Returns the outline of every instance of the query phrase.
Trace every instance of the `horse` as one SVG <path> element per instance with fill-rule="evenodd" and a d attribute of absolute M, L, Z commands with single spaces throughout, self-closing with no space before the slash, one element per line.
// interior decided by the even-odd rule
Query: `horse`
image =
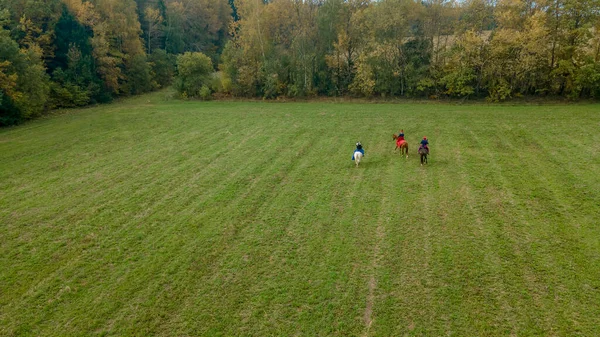
<path fill-rule="evenodd" d="M 396 146 L 394 150 L 395 151 L 398 149 L 402 150 L 401 151 L 401 155 L 402 155 L 406 154 L 406 158 L 408 158 L 408 144 L 405 140 L 401 139 L 397 136 L 394 133 L 393 138 L 395 141 L 396 139 Z"/>
<path fill-rule="evenodd" d="M 363 156 L 362 152 L 358 151 L 355 151 L 354 154 L 354 158 L 356 166 L 357 168 Z"/>
<path fill-rule="evenodd" d="M 356 148 L 351 159 L 355 161 L 356 166 L 357 168 L 361 160 L 364 156 L 364 150 L 362 145 L 360 141 L 356 143 Z"/>
<path fill-rule="evenodd" d="M 419 148 L 418 152 L 420 156 L 421 166 L 424 164 L 427 164 L 427 157 L 429 153 L 429 149 L 423 146 Z"/>

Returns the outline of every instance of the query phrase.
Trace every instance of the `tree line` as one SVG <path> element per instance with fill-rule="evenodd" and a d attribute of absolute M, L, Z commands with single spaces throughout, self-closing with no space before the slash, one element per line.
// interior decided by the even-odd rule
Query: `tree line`
<path fill-rule="evenodd" d="M 81 106 L 109 101 L 118 96 L 139 94 L 170 85 L 176 72 L 176 55 L 191 51 L 202 51 L 216 63 L 227 40 L 228 28 L 232 19 L 230 4 L 225 0 L 0 0 L 0 126 L 16 124 L 24 120 L 38 116 L 49 109 Z"/>
<path fill-rule="evenodd" d="M 460 2 L 440 0 L 382 0 L 378 1 L 348 0 L 301 1 L 279 0 L 267 3 L 253 0 L 240 0 L 237 10 L 240 19 L 231 28 L 231 37 L 222 54 L 220 68 L 223 72 L 225 89 L 236 95 L 272 97 L 282 96 L 343 95 L 399 97 L 486 97 L 494 102 L 524 95 L 559 96 L 573 99 L 600 96 L 600 2 L 595 0 L 469 0 Z"/>
<path fill-rule="evenodd" d="M 457 1 L 435 0 L 147 0 L 0 0 L 0 125 L 14 124 L 53 108 L 78 106 L 109 101 L 117 96 L 139 94 L 173 84 L 182 97 L 209 97 L 213 94 L 268 98 L 353 95 L 364 97 L 484 97 L 495 102 L 521 96 L 557 96 L 571 99 L 600 97 L 600 4 L 598 0 L 476 0 Z"/>

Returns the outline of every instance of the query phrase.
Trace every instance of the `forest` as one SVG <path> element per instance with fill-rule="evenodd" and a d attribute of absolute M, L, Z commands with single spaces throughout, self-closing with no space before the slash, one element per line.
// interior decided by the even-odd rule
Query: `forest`
<path fill-rule="evenodd" d="M 267 99 L 283 97 L 350 96 L 362 97 L 483 98 L 493 102 L 522 97 L 547 97 L 571 100 L 600 98 L 600 0 L 476 0 L 456 1 L 434 0 L 391 0 L 369 1 L 318 0 L 312 1 L 272 0 L 0 0 L 0 126 L 16 124 L 50 110 L 107 102 L 117 97 L 140 94 L 173 85 L 180 97 L 257 97 Z"/>

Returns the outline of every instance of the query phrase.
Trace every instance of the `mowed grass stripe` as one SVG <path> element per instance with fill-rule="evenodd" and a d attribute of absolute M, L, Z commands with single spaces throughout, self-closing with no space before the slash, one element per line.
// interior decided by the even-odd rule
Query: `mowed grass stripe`
<path fill-rule="evenodd" d="M 223 248 L 214 254 L 214 258 L 211 264 L 207 266 L 208 270 L 205 276 L 201 278 L 190 280 L 193 286 L 201 282 L 200 286 L 205 286 L 208 278 L 211 282 L 219 274 L 223 265 L 231 259 L 227 255 L 230 249 L 235 251 L 238 245 L 243 244 L 237 241 L 244 238 L 240 233 L 246 231 L 246 228 L 254 226 L 255 218 L 258 211 L 265 204 L 272 200 L 277 193 L 277 189 L 262 189 L 260 185 L 268 185 L 275 186 L 270 179 L 253 178 L 247 182 L 253 189 L 263 190 L 265 192 L 251 197 L 249 193 L 240 198 L 234 190 L 229 196 L 234 200 L 223 214 L 222 231 L 219 246 Z M 255 171 L 250 176 L 266 176 L 266 172 L 274 170 L 275 175 L 281 166 L 285 164 L 285 152 L 278 151 L 269 161 L 258 167 L 262 171 Z M 216 301 L 203 301 L 201 297 L 191 296 L 187 298 L 193 302 L 189 305 L 185 303 L 174 310 L 178 311 L 200 303 L 205 303 L 211 306 L 215 305 Z M 215 289 L 215 295 L 219 297 L 223 297 L 220 289 Z M 199 264 L 198 268 L 205 267 L 199 262 L 194 262 Z M 239 223 L 231 219 L 240 219 Z M 251 151 L 248 156 L 255 155 Z M 211 313 L 211 309 L 203 314 Z M 299 141 L 303 137 L 296 137 Z M 224 269 L 230 271 L 229 267 Z M 262 158 L 259 155 L 254 157 Z M 175 316 L 180 315 L 175 313 Z"/>
<path fill-rule="evenodd" d="M 179 204 L 176 200 L 175 201 L 174 199 L 174 204 L 180 205 Z M 242 210 L 246 208 L 242 207 L 240 208 L 238 208 Z M 155 246 L 153 245 L 149 245 L 153 247 Z M 143 244 L 141 245 L 145 245 L 147 244 Z M 276 156 L 275 154 L 274 159 Z M 270 144 L 265 144 L 268 145 Z M 241 200 L 240 198 L 239 200 Z"/>
<path fill-rule="evenodd" d="M 202 240 L 206 238 L 206 233 L 197 238 L 192 235 L 186 238 L 181 236 L 185 234 L 175 232 L 160 238 L 159 243 L 164 244 L 176 238 L 178 240 L 174 242 L 177 252 L 173 254 L 171 261 L 166 260 L 169 264 L 167 269 L 175 271 L 186 270 L 199 263 L 190 260 L 196 259 L 199 255 L 203 260 L 204 257 L 217 256 L 215 252 L 198 250 L 198 248 L 205 249 L 211 249 L 213 245 L 203 244 Z M 146 301 L 139 304 L 145 308 L 164 309 L 163 305 L 180 306 L 180 302 L 161 301 L 161 296 L 169 296 L 170 292 L 158 288 L 158 295 L 155 289 L 148 289 L 148 293 L 143 293 L 133 298 L 132 302 L 137 303 L 145 299 L 152 298 L 150 304 Z M 203 217 L 198 219 L 198 215 L 188 214 L 188 221 L 192 221 L 196 224 L 185 228 L 185 224 L 183 221 L 178 227 L 178 231 L 184 230 L 183 233 L 188 233 L 185 229 L 189 230 L 200 229 L 207 229 L 200 226 L 205 225 L 202 218 L 211 218 L 211 214 L 202 211 L 203 207 L 198 207 L 199 214 Z M 147 315 L 152 314 L 154 310 L 145 310 L 132 312 L 131 308 L 124 308 L 124 312 L 118 316 L 125 317 L 125 321 L 143 319 Z M 183 285 L 188 286 L 191 280 L 169 280 L 167 276 L 163 282 L 170 288 L 174 287 L 174 290 Z M 209 240 L 213 238 L 215 232 L 222 235 L 226 228 L 213 228 L 210 232 Z M 234 212 L 236 206 L 232 204 L 225 209 L 226 213 Z M 196 272 L 201 271 L 197 267 L 193 267 Z M 180 205 L 175 199 L 174 204 Z M 185 243 L 189 243 L 185 245 L 177 246 Z M 132 273 L 132 277 L 135 277 L 135 273 Z M 132 328 L 136 325 L 131 325 Z"/>
<path fill-rule="evenodd" d="M 550 306 L 549 311 L 558 313 L 557 317 L 549 316 L 544 323 L 546 331 L 550 331 L 558 320 L 564 328 L 562 333 L 568 333 L 572 331 L 588 331 L 592 326 L 581 327 L 578 309 L 594 310 L 595 304 L 589 302 L 589 293 L 586 289 L 598 286 L 599 272 L 596 267 L 599 261 L 597 252 L 586 247 L 591 233 L 580 225 L 579 217 L 592 209 L 591 217 L 596 219 L 591 223 L 598 223 L 598 213 L 594 206 L 586 208 L 578 207 L 585 202 L 576 186 L 562 166 L 554 164 L 545 158 L 553 156 L 546 151 L 539 151 L 529 158 L 521 159 L 530 161 L 531 173 L 514 179 L 523 184 L 518 188 L 528 190 L 534 198 L 522 204 L 530 215 L 526 219 L 539 234 L 531 239 L 531 245 L 528 250 L 532 252 L 532 261 L 528 261 L 536 273 L 530 277 L 539 283 L 536 293 L 540 306 Z M 571 307 L 570 311 L 564 312 L 564 307 Z M 590 192 L 597 195 L 597 190 Z"/>
<path fill-rule="evenodd" d="M 493 137 L 494 143 L 484 143 L 478 131 L 466 133 L 468 143 L 475 144 L 471 153 L 479 158 L 474 166 L 467 165 L 464 174 L 467 184 L 472 187 L 469 192 L 471 196 L 471 209 L 476 212 L 478 221 L 486 236 L 485 243 L 480 243 L 494 254 L 487 261 L 486 267 L 490 269 L 486 274 L 493 279 L 490 288 L 495 290 L 491 295 L 498 300 L 497 307 L 504 313 L 495 317 L 495 325 L 491 328 L 501 328 L 504 334 L 514 334 L 518 331 L 524 331 L 530 334 L 536 328 L 535 323 L 529 320 L 528 311 L 524 309 L 535 305 L 528 294 L 518 290 L 523 286 L 523 267 L 528 268 L 529 266 L 515 263 L 521 252 L 519 247 L 515 247 L 511 235 L 513 226 L 518 226 L 510 211 L 514 206 L 512 193 L 506 187 L 505 170 L 499 164 L 493 150 L 500 138 Z M 468 172 L 486 169 L 490 171 L 485 173 L 485 179 L 474 179 Z M 497 310 L 494 306 L 488 306 L 490 314 Z M 496 329 L 488 329 L 491 333 Z M 511 138 L 508 134 L 504 138 Z M 518 311 L 514 308 L 523 308 Z"/>
<path fill-rule="evenodd" d="M 268 223 L 281 224 L 274 228 L 266 227 L 258 237 L 249 234 L 245 236 L 259 239 L 254 244 L 259 246 L 261 250 L 241 250 L 247 253 L 242 256 L 238 253 L 234 256 L 225 258 L 225 261 L 232 261 L 216 270 L 216 274 L 222 274 L 221 269 L 228 272 L 222 277 L 234 277 L 241 283 L 250 281 L 250 298 L 262 299 L 245 305 L 239 304 L 241 312 L 239 317 L 243 320 L 253 322 L 250 326 L 263 326 L 277 328 L 276 321 L 280 324 L 291 324 L 295 326 L 299 323 L 293 318 L 297 315 L 303 316 L 305 310 L 315 311 L 309 306 L 302 308 L 286 308 L 285 303 L 273 303 L 273 291 L 281 292 L 281 289 L 272 289 L 269 285 L 273 278 L 287 277 L 284 275 L 270 275 L 274 265 L 281 263 L 286 270 L 292 266 L 296 268 L 307 268 L 308 276 L 316 275 L 315 283 L 322 282 L 319 278 L 324 277 L 316 272 L 312 272 L 314 265 L 303 266 L 302 261 L 311 261 L 303 257 L 308 254 L 316 254 L 305 246 L 316 242 L 314 249 L 323 250 L 321 235 L 328 235 L 329 228 L 323 228 L 324 232 L 317 231 L 317 237 L 305 237 L 315 231 L 314 227 L 317 223 L 305 219 L 311 217 L 312 209 L 321 203 L 317 200 L 312 200 L 319 197 L 311 193 L 305 196 L 299 195 L 294 191 L 287 188 L 287 181 L 302 180 L 303 184 L 311 186 L 310 182 L 319 177 L 303 174 L 302 163 L 299 168 L 288 171 L 284 169 L 286 183 L 282 186 L 282 190 L 272 199 L 263 215 L 258 215 L 258 219 L 267 216 L 268 218 L 259 222 L 256 227 L 248 227 L 254 232 Z M 306 137 L 308 151 L 300 151 L 298 160 L 303 162 L 305 166 L 311 166 L 314 161 L 322 160 L 322 156 L 314 155 L 315 149 L 320 149 L 320 142 L 312 142 L 319 137 Z M 199 301 L 210 306 L 205 309 L 210 313 L 211 305 L 216 325 L 223 325 L 225 329 L 229 326 L 228 320 L 238 318 L 218 314 L 219 309 L 214 307 L 214 301 Z M 244 266 L 253 264 L 266 265 L 257 271 L 244 276 L 237 277 L 235 270 L 244 270 Z M 312 297 L 310 292 L 300 296 L 294 296 L 296 291 L 305 293 L 304 286 L 299 289 L 288 289 L 290 301 L 296 301 L 300 298 L 308 298 Z M 246 313 L 250 308 L 264 308 L 265 311 L 254 309 L 257 313 L 264 312 L 266 316 L 248 317 Z M 309 326 L 299 324 L 298 328 L 307 333 L 311 330 Z M 332 272 L 329 266 L 323 265 L 325 276 Z M 317 297 L 313 305 L 327 302 Z M 220 295 L 223 290 L 219 288 L 217 283 L 215 293 Z M 301 282 L 306 286 L 311 286 L 312 282 L 310 278 L 307 283 Z M 301 223 L 295 224 L 297 218 L 305 220 Z M 225 309 L 235 304 L 225 303 Z M 276 242 L 280 245 L 266 244 L 264 243 Z M 321 317 L 327 322 L 332 318 Z M 239 252 L 235 249 L 230 249 L 231 252 Z M 300 198 L 307 198 L 303 203 Z M 304 231 L 301 226 L 308 226 Z M 275 214 L 271 209 L 278 210 Z M 233 267 L 227 266 L 233 262 Z M 287 212 L 284 208 L 291 208 Z M 240 245 L 245 244 L 243 239 Z M 295 283 L 289 282 L 290 286 Z"/>
<path fill-rule="evenodd" d="M 113 228 L 110 232 L 110 236 L 101 243 L 102 248 L 110 250 L 110 247 L 116 244 L 126 246 L 126 247 L 131 246 L 139 241 L 140 236 L 145 234 L 137 232 L 137 235 L 122 235 L 127 231 L 131 230 L 130 224 L 126 223 L 121 224 L 120 219 L 117 219 L 117 225 L 121 228 Z M 163 210 L 161 206 L 164 202 L 161 201 L 173 201 L 173 197 L 181 194 L 181 187 L 173 191 L 167 192 L 162 196 L 158 195 L 162 200 L 151 206 L 154 209 L 159 213 Z M 191 160 L 186 162 L 191 166 L 186 166 L 180 165 L 175 167 L 175 170 L 172 175 L 166 177 L 176 177 L 185 176 L 184 172 L 193 169 Z M 148 247 L 155 248 L 155 244 L 149 244 L 146 242 L 139 242 L 140 247 Z M 161 232 L 163 237 L 167 237 L 171 234 L 170 230 L 165 232 Z M 184 186 L 176 180 L 174 181 L 169 181 L 176 186 Z M 132 240 L 130 242 L 122 242 L 122 237 Z M 114 200 L 119 200 L 123 196 L 116 195 Z M 120 254 L 115 257 L 118 261 L 122 256 Z M 195 158 L 199 156 L 192 154 L 190 158 Z M 123 208 L 119 204 L 118 209 Z M 122 221 L 125 221 L 127 217 L 125 217 Z M 110 261 L 110 257 L 105 257 Z M 135 275 L 135 271 L 131 271 L 134 275 Z M 219 184 L 215 184 L 215 186 L 220 186 Z M 117 243 L 113 241 L 117 239 Z M 123 283 L 122 279 L 120 282 Z"/>
<path fill-rule="evenodd" d="M 56 222 L 60 223 L 64 218 L 68 218 L 68 220 L 73 226 L 72 231 L 65 232 L 65 228 L 58 228 L 56 229 L 63 237 L 69 233 L 77 234 L 81 234 L 81 229 L 77 226 L 80 221 L 72 218 L 71 215 L 76 216 L 81 216 L 81 213 L 86 213 L 85 209 L 95 208 L 94 205 L 82 205 L 82 207 L 73 209 L 72 207 L 76 207 L 78 198 L 73 198 L 73 205 L 59 205 L 66 210 L 63 214 L 57 216 Z M 106 209 L 111 209 L 111 203 L 115 203 L 119 200 L 128 200 L 128 194 L 135 189 L 123 184 L 114 182 L 112 186 L 117 186 L 118 189 L 116 194 L 108 192 L 110 199 L 102 201 L 102 206 Z M 123 219 L 117 219 L 116 223 L 111 224 L 114 226 L 119 226 Z M 128 218 L 132 215 L 125 211 L 123 214 L 123 218 Z M 101 209 L 95 213 L 100 217 L 104 216 Z M 105 186 L 97 190 L 100 191 L 105 191 L 109 186 Z M 190 167 L 185 167 L 179 171 L 189 171 Z M 180 172 L 176 171 L 173 176 L 176 177 L 180 176 Z M 28 246 L 23 247 L 23 242 L 19 246 L 28 250 Z M 172 176 L 162 174 L 169 180 Z M 120 209 L 127 208 L 120 205 L 116 208 Z M 130 181 L 132 180 L 123 179 L 123 182 Z M 70 240 L 75 238 L 66 238 Z M 137 200 L 133 200 L 134 204 Z M 53 227 L 51 223 L 49 227 Z M 15 231 L 16 234 L 19 231 Z"/>
<path fill-rule="evenodd" d="M 531 306 L 540 306 L 540 294 L 547 294 L 547 288 L 553 276 L 544 272 L 544 267 L 535 262 L 531 257 L 543 256 L 556 261 L 562 260 L 561 253 L 551 248 L 553 238 L 567 239 L 572 236 L 568 229 L 562 230 L 569 225 L 567 219 L 562 216 L 560 196 L 549 197 L 550 193 L 557 195 L 565 186 L 564 182 L 556 185 L 550 183 L 555 180 L 547 176 L 553 174 L 553 167 L 545 171 L 542 167 L 535 164 L 541 158 L 546 158 L 547 154 L 536 151 L 527 156 L 516 148 L 507 150 L 508 156 L 489 156 L 491 163 L 498 157 L 505 160 L 499 163 L 514 161 L 510 164 L 495 170 L 511 177 L 494 183 L 494 179 L 481 180 L 477 185 L 486 185 L 500 198 L 488 204 L 488 218 L 497 214 L 504 214 L 503 218 L 497 220 L 498 223 L 510 224 L 512 210 L 520 208 L 521 213 L 514 217 L 512 226 L 501 226 L 498 235 L 508 232 L 514 234 L 510 238 L 513 242 L 514 250 L 520 260 L 518 264 L 523 270 L 512 270 L 513 274 L 522 275 L 523 282 L 515 284 L 517 288 L 525 284 L 529 291 L 524 295 L 534 302 Z M 511 190 L 507 185 L 516 183 L 513 187 L 514 192 L 532 187 L 532 191 L 536 191 L 535 199 L 542 200 L 543 208 L 531 207 L 531 200 L 525 196 L 525 203 L 515 203 L 512 198 L 519 193 L 504 193 Z M 552 325 L 563 318 L 549 316 L 541 320 L 537 316 L 530 324 L 528 328 L 539 333 L 549 333 Z M 576 327 L 569 326 L 572 322 L 566 320 L 561 322 L 567 328 L 562 332 L 571 331 Z M 540 245 L 547 246 L 546 250 L 537 255 L 535 247 Z M 539 223 L 539 218 L 547 218 L 553 221 Z M 527 169 L 515 169 L 527 162 Z M 589 266 L 580 266 L 582 270 L 590 270 Z M 531 312 L 524 312 L 520 315 L 527 317 Z M 534 225 L 529 227 L 528 221 L 534 221 Z M 558 270 L 562 270 L 562 266 L 554 266 Z M 508 135 L 508 139 L 518 138 Z M 528 220 L 532 214 L 534 219 Z M 577 249 L 577 244 L 571 247 Z M 561 310 L 554 308 L 553 312 Z M 504 212 L 497 212 L 500 208 Z M 510 144 L 510 139 L 505 142 Z M 551 193 L 548 188 L 553 188 Z M 520 230 L 525 225 L 525 230 Z M 501 199 L 507 199 L 506 203 Z"/>
<path fill-rule="evenodd" d="M 54 158 L 48 158 L 51 167 L 55 167 L 53 174 L 48 174 L 48 164 L 43 161 L 39 161 L 40 164 L 35 171 L 24 162 L 15 161 L 16 168 L 21 167 L 28 169 L 24 172 L 14 172 L 25 177 L 40 174 L 53 183 L 62 176 L 63 172 L 56 172 L 60 169 L 70 169 L 72 165 L 77 165 L 73 168 L 80 170 L 72 172 L 73 175 L 88 176 L 92 178 L 103 177 L 107 171 L 114 173 L 117 172 L 125 176 L 116 178 L 118 182 L 128 179 L 137 172 L 131 166 L 136 164 L 136 168 L 147 167 L 159 160 L 173 160 L 169 155 L 173 152 L 172 148 L 165 148 L 164 144 L 170 144 L 177 147 L 175 140 L 182 141 L 181 133 L 173 131 L 170 138 L 160 137 L 154 137 L 150 140 L 158 140 L 153 143 L 143 140 L 144 134 L 149 130 L 141 130 L 139 136 L 132 140 L 127 137 L 120 137 L 115 141 L 113 135 L 106 139 L 90 137 L 86 142 L 78 146 L 78 150 L 65 154 L 61 151 L 54 153 Z M 192 133 L 192 138 L 195 142 L 198 149 L 211 143 L 212 139 L 204 142 L 201 135 L 197 137 Z M 217 124 L 214 130 L 208 130 L 207 134 L 217 138 L 219 134 Z M 113 132 L 118 135 L 123 133 L 130 134 L 129 130 L 122 131 L 122 125 Z M 115 184 L 115 177 L 111 176 L 112 180 L 104 182 L 108 184 Z M 225 146 L 219 146 L 220 151 L 227 151 Z M 58 181 L 58 183 L 72 184 L 74 182 L 66 182 Z M 88 181 L 82 181 L 78 178 L 77 183 L 85 183 Z M 32 195 L 23 195 L 24 199 Z M 135 153 L 135 157 L 131 157 L 131 153 Z M 90 165 L 80 165 L 86 162 Z M 90 144 L 96 144 L 95 148 Z"/>
<path fill-rule="evenodd" d="M 164 101 L 159 93 L 30 123 L 22 127 L 0 131 L 0 335 L 370 335 L 597 335 L 600 300 L 597 269 L 599 240 L 598 216 L 599 184 L 598 136 L 594 131 L 600 123 L 595 106 L 476 106 L 301 103 L 195 102 Z M 391 133 L 404 127 L 412 150 L 408 161 L 394 153 Z M 423 134 L 433 141 L 429 167 L 418 166 L 417 143 Z M 367 156 L 359 169 L 354 168 L 349 156 L 357 139 L 366 144 Z"/>

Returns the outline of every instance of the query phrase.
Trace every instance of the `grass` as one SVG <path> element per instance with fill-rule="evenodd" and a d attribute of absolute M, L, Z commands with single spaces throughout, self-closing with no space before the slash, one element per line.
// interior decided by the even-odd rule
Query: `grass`
<path fill-rule="evenodd" d="M 104 106 L 73 111 L 0 131 L 0 336 L 445 336 L 600 336 L 600 110 L 596 105 L 506 106 L 485 105 L 204 102 L 165 101 L 160 92 Z M 406 160 L 393 151 L 392 133 L 404 127 L 412 155 Z M 415 146 L 424 134 L 430 138 L 432 153 L 428 167 L 420 167 Z M 361 140 L 367 155 L 358 169 L 350 159 L 355 141 Z"/>

